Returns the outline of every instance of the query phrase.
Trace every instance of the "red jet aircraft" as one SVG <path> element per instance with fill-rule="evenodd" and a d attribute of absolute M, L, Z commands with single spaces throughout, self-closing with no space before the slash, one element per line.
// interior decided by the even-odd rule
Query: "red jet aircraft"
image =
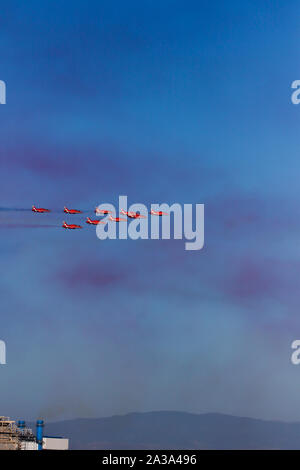
<path fill-rule="evenodd" d="M 93 220 L 88 217 L 87 218 L 86 223 L 89 224 L 93 225 L 104 224 L 105 222 L 98 220 Z"/>
<path fill-rule="evenodd" d="M 130 218 L 135 218 L 133 219 L 142 218 L 146 218 L 146 216 L 142 215 L 139 213 L 133 212 L 131 211 L 127 212 L 122 209 L 120 213 L 124 215 L 126 215 Z"/>
<path fill-rule="evenodd" d="M 126 221 L 126 219 L 118 217 L 114 218 L 111 216 L 109 216 L 109 220 L 114 221 L 112 222 L 117 222 Z"/>
<path fill-rule="evenodd" d="M 42 213 L 46 213 L 51 211 L 48 209 L 40 208 L 36 208 L 33 204 L 32 209 L 33 212 Z"/>
<path fill-rule="evenodd" d="M 159 211 L 151 210 L 150 213 L 152 215 L 160 216 L 165 215 L 169 215 L 169 214 L 162 211 Z"/>
<path fill-rule="evenodd" d="M 64 212 L 68 214 L 81 214 L 82 212 L 83 211 L 73 209 L 69 209 L 66 207 L 64 207 Z"/>
<path fill-rule="evenodd" d="M 62 227 L 66 229 L 81 229 L 82 227 L 82 226 L 74 224 L 68 224 L 65 222 L 64 221 Z"/>
<path fill-rule="evenodd" d="M 101 210 L 97 207 L 95 210 L 95 213 L 101 215 L 109 214 L 112 212 L 109 210 Z"/>

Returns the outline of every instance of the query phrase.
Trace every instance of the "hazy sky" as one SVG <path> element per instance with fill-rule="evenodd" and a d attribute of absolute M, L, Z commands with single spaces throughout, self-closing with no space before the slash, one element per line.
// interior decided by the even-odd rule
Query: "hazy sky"
<path fill-rule="evenodd" d="M 300 108 L 291 104 L 291 82 L 300 78 L 299 36 L 300 10 L 298 1 L 114 1 L 9 1 L 0 7 L 0 78 L 7 83 L 7 105 L 0 105 L 0 305 L 1 319 L 0 336 L 7 344 L 7 366 L 0 366 L 1 414 L 33 419 L 41 415 L 46 419 L 104 416 L 132 411 L 175 410 L 198 412 L 218 412 L 272 419 L 300 420 L 300 367 L 290 365 L 291 341 L 300 338 L 300 271 L 299 148 Z M 199 252 L 185 251 L 183 241 L 99 241 L 92 226 L 72 232 L 57 227 L 65 218 L 59 211 L 65 205 L 91 212 L 101 202 L 117 203 L 119 195 L 127 195 L 130 203 L 205 203 L 205 248 Z M 28 209 L 34 204 L 56 210 L 48 216 L 15 209 Z M 54 227 L 26 227 L 34 224 Z M 66 220 L 83 221 L 79 216 Z"/>

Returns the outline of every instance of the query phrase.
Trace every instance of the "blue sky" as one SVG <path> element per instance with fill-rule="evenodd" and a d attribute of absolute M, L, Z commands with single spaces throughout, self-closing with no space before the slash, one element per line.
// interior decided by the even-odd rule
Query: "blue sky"
<path fill-rule="evenodd" d="M 300 107 L 291 105 L 291 82 L 299 78 L 299 4 L 292 2 L 244 1 L 163 1 L 18 2 L 13 0 L 0 9 L 0 78 L 7 83 L 7 104 L 0 107 L 0 192 L 1 320 L 0 336 L 7 344 L 7 365 L 0 370 L 2 413 L 16 417 L 55 419 L 108 416 L 117 413 L 167 409 L 197 412 L 219 412 L 270 419 L 299 420 L 298 389 L 300 385 L 300 369 L 290 364 L 290 343 L 300 335 L 299 309 L 300 265 L 299 232 L 299 145 Z M 205 248 L 198 252 L 186 252 L 182 241 L 98 241 L 93 228 L 71 233 L 56 227 L 27 228 L 32 224 L 60 224 L 64 218 L 59 211 L 65 205 L 89 211 L 102 202 L 117 203 L 119 195 L 127 195 L 130 203 L 205 203 Z M 40 216 L 24 210 L 34 204 L 55 209 L 49 216 Z M 8 226 L 16 220 L 21 226 L 14 230 Z"/>

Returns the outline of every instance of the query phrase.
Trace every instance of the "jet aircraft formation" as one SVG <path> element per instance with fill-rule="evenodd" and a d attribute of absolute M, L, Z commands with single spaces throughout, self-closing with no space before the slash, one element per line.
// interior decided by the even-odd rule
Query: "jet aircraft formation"
<path fill-rule="evenodd" d="M 112 217 L 111 211 L 107 210 L 101 210 L 97 207 L 94 212 L 98 215 L 109 215 L 109 220 L 113 222 L 120 222 L 128 220 L 123 217 Z M 142 215 L 138 212 L 126 211 L 122 209 L 120 213 L 125 216 L 129 218 L 134 219 L 144 218 L 147 216 Z M 77 224 L 70 224 L 64 221 L 61 228 L 72 230 L 77 229 L 82 229 L 83 227 Z M 39 214 L 52 212 L 50 211 L 52 210 L 38 207 L 34 205 L 32 207 L 32 211 Z M 104 222 L 98 219 L 94 220 L 87 216 L 85 223 L 90 225 L 94 225 L 103 224 Z M 65 206 L 63 212 L 67 214 L 71 214 L 73 215 L 78 214 L 82 214 L 82 210 L 70 209 Z M 158 216 L 169 215 L 165 212 L 161 211 L 157 211 L 151 210 L 150 213 L 151 215 Z"/>

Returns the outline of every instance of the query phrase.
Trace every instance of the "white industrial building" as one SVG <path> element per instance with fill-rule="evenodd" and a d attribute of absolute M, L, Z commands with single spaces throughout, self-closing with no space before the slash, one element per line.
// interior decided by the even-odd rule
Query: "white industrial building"
<path fill-rule="evenodd" d="M 42 450 L 68 450 L 69 448 L 69 439 L 64 438 L 48 437 L 44 437 L 43 440 Z M 28 441 L 24 440 L 26 441 L 21 441 L 21 449 L 19 450 L 38 450 L 38 446 L 37 442 L 33 441 Z"/>
<path fill-rule="evenodd" d="M 43 440 L 43 449 L 48 450 L 68 450 L 69 448 L 69 439 L 64 438 L 48 437 L 44 437 Z"/>

